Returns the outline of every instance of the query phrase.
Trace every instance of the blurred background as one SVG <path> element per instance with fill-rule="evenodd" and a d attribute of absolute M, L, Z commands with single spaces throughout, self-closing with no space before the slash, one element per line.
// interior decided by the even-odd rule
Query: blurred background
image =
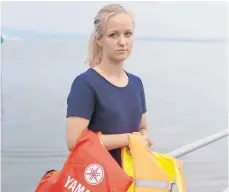
<path fill-rule="evenodd" d="M 101 7 L 112 2 L 3 2 L 1 6 L 1 35 L 2 39 L 1 50 L 2 90 L 1 95 L 2 133 L 2 161 L 2 192 L 9 192 L 19 191 L 26 192 L 34 191 L 36 186 L 44 172 L 50 169 L 60 170 L 68 154 L 65 138 L 65 127 L 66 101 L 73 79 L 89 67 L 85 62 L 87 54 L 87 45 L 89 36 L 92 30 L 94 16 Z M 136 30 L 134 47 L 132 55 L 126 62 L 126 70 L 139 76 L 144 83 L 148 112 L 148 125 L 149 133 L 154 143 L 152 150 L 166 153 L 187 144 L 227 128 L 227 103 L 228 25 L 228 1 L 174 2 L 153 1 L 155 2 L 117 2 L 129 8 L 135 14 Z M 184 170 L 189 192 L 220 192 L 227 188 L 228 178 L 228 139 L 226 138 L 181 158 L 184 163 Z"/>

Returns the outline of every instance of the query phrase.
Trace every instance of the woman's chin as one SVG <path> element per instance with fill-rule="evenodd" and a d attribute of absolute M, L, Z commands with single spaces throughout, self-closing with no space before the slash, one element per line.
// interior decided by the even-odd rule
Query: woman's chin
<path fill-rule="evenodd" d="M 129 55 L 127 54 L 122 54 L 124 55 L 119 55 L 115 57 L 115 60 L 119 62 L 123 61 L 127 59 Z"/>

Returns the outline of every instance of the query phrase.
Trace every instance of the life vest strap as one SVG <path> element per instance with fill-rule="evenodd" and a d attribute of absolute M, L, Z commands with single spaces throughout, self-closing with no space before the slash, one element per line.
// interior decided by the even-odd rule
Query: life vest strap
<path fill-rule="evenodd" d="M 171 183 L 164 181 L 156 181 L 152 180 L 140 179 L 136 179 L 135 182 L 135 187 L 147 187 L 156 188 L 165 189 L 172 190 L 173 183 Z"/>

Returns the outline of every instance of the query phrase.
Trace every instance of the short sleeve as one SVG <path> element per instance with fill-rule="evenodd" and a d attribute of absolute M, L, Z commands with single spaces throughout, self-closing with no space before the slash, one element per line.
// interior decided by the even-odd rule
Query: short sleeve
<path fill-rule="evenodd" d="M 67 113 L 66 117 L 75 116 L 81 117 L 90 120 L 94 109 L 94 93 L 86 79 L 82 77 L 77 76 L 79 77 L 76 77 L 72 84 L 70 92 L 67 99 Z"/>
<path fill-rule="evenodd" d="M 144 87 L 142 82 L 140 78 L 140 91 L 141 95 L 142 107 L 142 113 L 148 112 L 147 111 L 146 103 L 145 94 Z"/>

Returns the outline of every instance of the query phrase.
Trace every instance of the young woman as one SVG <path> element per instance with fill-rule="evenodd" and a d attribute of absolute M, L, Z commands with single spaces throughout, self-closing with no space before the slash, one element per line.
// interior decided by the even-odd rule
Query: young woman
<path fill-rule="evenodd" d="M 111 4 L 102 8 L 97 14 L 94 21 L 94 30 L 90 39 L 89 46 L 89 53 L 88 60 L 90 68 L 79 75 L 73 81 L 70 92 L 67 99 L 67 127 L 66 133 L 68 149 L 71 150 L 75 145 L 80 134 L 87 128 L 95 132 L 103 132 L 102 141 L 104 145 L 116 161 L 121 167 L 121 152 L 120 148 L 124 146 L 128 146 L 128 134 L 135 132 L 142 132 L 142 138 L 149 147 L 153 144 L 148 136 L 146 118 L 146 105 L 143 85 L 140 78 L 124 70 L 124 62 L 130 55 L 132 50 L 133 44 L 134 24 L 132 16 L 125 8 L 117 4 Z"/>

